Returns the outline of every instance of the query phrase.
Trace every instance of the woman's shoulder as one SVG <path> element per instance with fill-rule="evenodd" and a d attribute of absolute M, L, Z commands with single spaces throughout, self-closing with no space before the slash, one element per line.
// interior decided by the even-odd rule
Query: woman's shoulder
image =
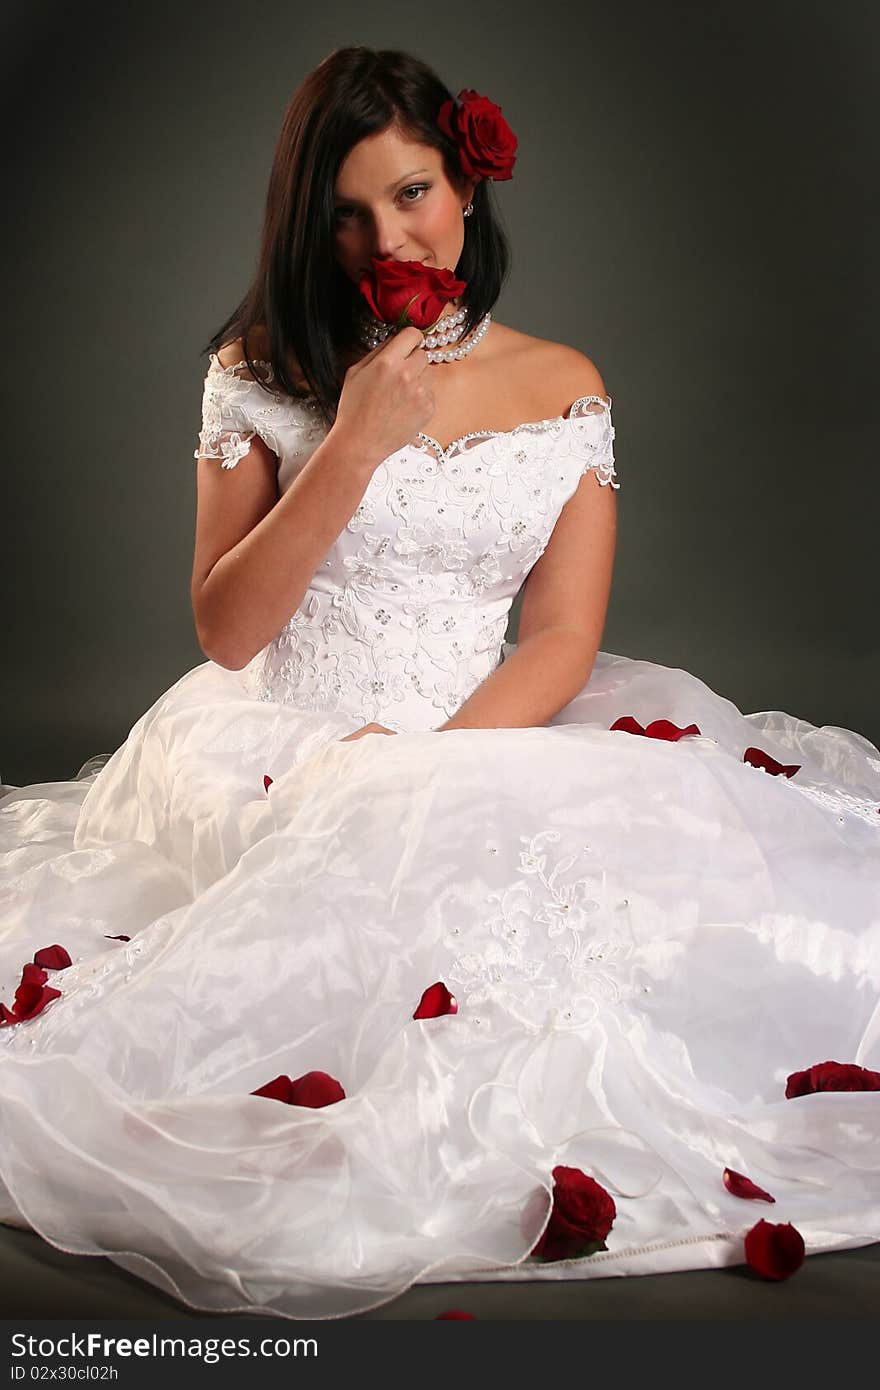
<path fill-rule="evenodd" d="M 533 414 L 530 418 L 552 418 L 565 413 L 574 400 L 584 396 L 598 396 L 609 399 L 603 378 L 595 362 L 583 352 L 567 344 L 535 336 L 496 322 L 492 325 L 497 331 L 493 348 L 493 365 L 501 380 L 516 384 L 517 393 Z M 486 337 L 487 345 L 492 335 Z"/>
<path fill-rule="evenodd" d="M 271 365 L 271 349 L 267 328 L 262 324 L 256 324 L 246 334 L 250 358 L 258 368 L 262 365 Z M 237 337 L 222 345 L 216 354 L 221 367 L 228 368 L 237 366 L 241 368 L 240 375 L 254 378 L 247 364 L 244 338 Z M 291 379 L 298 388 L 308 389 L 295 355 L 289 352 L 287 359 L 288 369 Z"/>

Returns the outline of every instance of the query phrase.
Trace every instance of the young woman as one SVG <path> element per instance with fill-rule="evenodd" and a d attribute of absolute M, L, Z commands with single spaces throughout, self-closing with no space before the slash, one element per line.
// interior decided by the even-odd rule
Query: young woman
<path fill-rule="evenodd" d="M 778 713 L 745 715 L 690 673 L 600 651 L 614 554 L 616 480 L 610 398 L 596 365 L 577 350 L 505 327 L 492 313 L 509 263 L 488 184 L 511 177 L 517 142 L 494 102 L 469 88 L 457 96 L 413 56 L 355 48 L 332 53 L 291 98 L 272 168 L 259 267 L 250 291 L 212 341 L 203 399 L 192 603 L 206 662 L 186 674 L 141 717 L 107 763 L 71 782 L 16 789 L 0 802 L 4 928 L 0 944 L 0 1220 L 31 1227 L 60 1248 L 103 1254 L 197 1308 L 328 1318 L 370 1308 L 422 1279 L 595 1277 L 742 1263 L 785 1278 L 807 1254 L 880 1240 L 880 1009 L 880 761 L 865 738 Z M 422 327 L 378 309 L 395 278 L 446 298 Z M 504 642 L 511 604 L 523 589 L 517 643 Z"/>

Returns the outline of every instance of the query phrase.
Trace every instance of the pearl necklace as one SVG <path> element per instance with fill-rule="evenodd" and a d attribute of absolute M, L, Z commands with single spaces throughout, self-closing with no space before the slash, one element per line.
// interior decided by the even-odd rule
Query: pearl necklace
<path fill-rule="evenodd" d="M 429 362 L 446 362 L 460 360 L 471 352 L 484 337 L 491 321 L 491 313 L 487 312 L 478 325 L 461 341 L 462 325 L 466 310 L 462 307 L 442 317 L 420 345 L 421 349 L 427 352 Z M 361 311 L 355 328 L 360 342 L 369 352 L 398 330 L 394 327 L 379 320 L 369 311 Z"/>

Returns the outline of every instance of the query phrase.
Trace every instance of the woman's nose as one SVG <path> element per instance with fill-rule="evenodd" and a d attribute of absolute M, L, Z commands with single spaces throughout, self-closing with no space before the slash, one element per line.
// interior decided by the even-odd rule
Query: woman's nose
<path fill-rule="evenodd" d="M 393 213 L 380 213 L 375 216 L 374 237 L 374 254 L 381 259 L 387 259 L 395 256 L 405 244 L 406 234 L 399 217 Z"/>

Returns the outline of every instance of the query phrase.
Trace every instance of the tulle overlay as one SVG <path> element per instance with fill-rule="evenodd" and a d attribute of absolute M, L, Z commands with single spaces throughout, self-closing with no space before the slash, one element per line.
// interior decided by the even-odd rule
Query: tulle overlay
<path fill-rule="evenodd" d="M 24 965 L 44 946 L 64 945 L 73 963 L 47 974 L 60 993 L 38 1015 L 0 1028 L 0 1221 L 29 1227 L 65 1251 L 100 1254 L 197 1308 L 332 1319 L 386 1302 L 418 1280 L 596 1277 L 743 1263 L 743 1235 L 761 1217 L 796 1225 L 810 1254 L 880 1240 L 880 1094 L 860 1091 L 785 1097 L 787 1075 L 827 1059 L 880 1069 L 880 753 L 860 735 L 775 712 L 746 715 L 690 672 L 600 651 L 586 687 L 544 728 L 434 730 L 511 646 L 488 640 L 580 478 L 607 487 L 613 473 L 608 413 L 583 425 L 557 419 L 450 450 L 405 449 L 388 460 L 293 621 L 250 670 L 228 671 L 209 661 L 187 672 L 139 718 L 105 766 L 88 765 L 77 779 L 10 789 L 0 801 L 0 1000 L 10 1007 Z M 544 1264 L 529 1255 L 550 1218 L 555 1164 L 581 1168 L 613 1195 L 617 1214 L 604 1251 Z M 303 423 L 238 407 L 241 381 L 213 365 L 207 381 L 203 448 L 225 466 L 247 466 L 245 425 L 272 430 L 289 482 L 312 439 Z M 316 1070 L 338 1079 L 346 1098 L 316 1110 L 250 1094 L 274 1078 Z M 414 1019 L 423 991 L 441 980 L 456 998 L 457 1013 Z M 678 739 L 649 737 L 610 726 L 625 717 L 700 729 Z M 773 1194 L 775 1206 L 736 1198 L 721 1181 L 728 1166 Z M 774 775 L 743 760 L 753 746 L 797 772 Z M 372 717 L 400 731 L 340 741 Z"/>
<path fill-rule="evenodd" d="M 879 1067 L 880 830 L 852 808 L 880 806 L 878 752 L 857 735 L 776 714 L 744 716 L 689 673 L 601 652 L 588 686 L 547 728 L 422 732 L 339 741 L 358 721 L 249 700 L 237 675 L 208 662 L 185 675 L 141 719 L 103 769 L 80 780 L 25 787 L 0 801 L 4 906 L 0 983 L 9 1001 L 23 963 L 45 944 L 65 944 L 74 964 L 51 975 L 63 993 L 36 1018 L 0 1031 L 1 1219 L 26 1224 L 65 1250 L 100 1253 L 200 1308 L 260 1307 L 295 1317 L 331 1317 L 371 1307 L 422 1277 L 587 1277 L 741 1262 L 743 1233 L 764 1212 L 724 1191 L 723 1167 L 745 1172 L 777 1198 L 771 1219 L 795 1223 L 812 1253 L 880 1239 L 880 1107 L 876 1094 L 840 1093 L 784 1099 L 786 1074 L 826 1057 Z M 605 1253 L 550 1265 L 528 1259 L 550 1211 L 551 1168 L 560 1161 L 583 1168 L 614 1194 L 619 1212 Z M 274 1076 L 318 1069 L 339 1078 L 347 1099 L 316 1111 L 249 1094 Z M 680 725 L 696 721 L 704 736 L 671 743 L 608 729 L 622 712 L 646 722 L 660 712 Z M 411 1017 L 426 986 L 442 978 L 458 999 L 458 1014 L 418 1021 Z M 795 781 L 743 764 L 742 750 L 756 741 L 782 761 L 803 763 Z"/>

